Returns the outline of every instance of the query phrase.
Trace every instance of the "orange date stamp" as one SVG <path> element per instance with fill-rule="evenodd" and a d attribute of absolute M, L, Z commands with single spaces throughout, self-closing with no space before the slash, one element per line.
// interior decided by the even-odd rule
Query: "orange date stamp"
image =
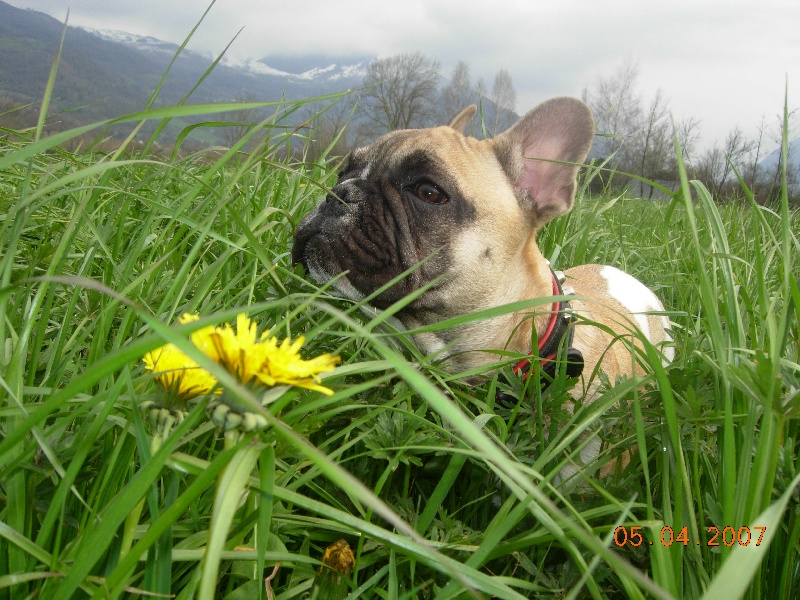
<path fill-rule="evenodd" d="M 614 531 L 614 543 L 619 547 L 627 545 L 637 547 L 643 544 L 650 545 L 660 542 L 665 548 L 677 543 L 687 546 L 691 544 L 688 528 L 684 526 L 676 532 L 671 526 L 663 526 L 658 540 L 652 541 L 647 541 L 642 533 L 643 526 L 619 526 Z M 715 526 L 707 527 L 708 537 L 704 545 L 711 546 L 718 546 L 722 545 L 730 547 L 736 544 L 743 546 L 753 545 L 760 546 L 766 530 L 765 526 L 756 526 L 752 528 L 745 526 L 738 528 L 728 526 L 721 529 Z M 696 540 L 695 545 L 700 545 L 704 542 Z"/>

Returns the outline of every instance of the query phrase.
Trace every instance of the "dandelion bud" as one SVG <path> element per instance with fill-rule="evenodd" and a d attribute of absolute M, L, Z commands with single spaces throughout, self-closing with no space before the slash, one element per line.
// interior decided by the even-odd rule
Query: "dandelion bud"
<path fill-rule="evenodd" d="M 340 539 L 326 548 L 321 559 L 324 564 L 315 578 L 314 585 L 317 591 L 317 600 L 340 600 L 348 594 L 348 578 L 355 565 L 355 557 L 349 545 L 344 539 Z"/>

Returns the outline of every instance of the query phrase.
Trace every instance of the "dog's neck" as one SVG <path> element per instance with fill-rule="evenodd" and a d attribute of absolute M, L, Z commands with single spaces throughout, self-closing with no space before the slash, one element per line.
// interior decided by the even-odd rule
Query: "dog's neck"
<path fill-rule="evenodd" d="M 529 272 L 527 276 L 527 289 L 520 295 L 520 300 L 539 298 L 553 295 L 553 272 L 548 261 L 542 254 L 536 242 L 536 232 L 529 239 L 524 250 L 524 262 Z M 534 314 L 532 321 L 536 328 L 537 338 L 541 338 L 550 322 L 549 303 L 531 309 Z M 531 353 L 531 347 L 532 331 L 531 319 L 525 319 L 520 333 L 525 336 L 517 343 L 515 348 L 522 352 Z"/>
<path fill-rule="evenodd" d="M 502 348 L 511 353 L 528 354 L 532 352 L 532 327 L 536 326 L 537 338 L 543 336 L 550 320 L 550 303 L 546 302 L 527 309 L 437 332 L 414 335 L 415 343 L 424 353 L 446 359 L 449 370 L 459 371 L 466 370 L 502 360 L 502 356 L 481 350 Z M 535 235 L 523 247 L 521 260 L 508 262 L 516 268 L 498 274 L 491 286 L 484 287 L 484 293 L 478 295 L 473 288 L 470 295 L 473 304 L 468 307 L 460 306 L 454 314 L 443 314 L 435 309 L 424 309 L 405 312 L 401 318 L 405 326 L 410 329 L 442 321 L 464 313 L 465 307 L 468 312 L 475 312 L 515 302 L 553 296 L 553 275 L 548 263 L 544 258 L 535 242 Z"/>

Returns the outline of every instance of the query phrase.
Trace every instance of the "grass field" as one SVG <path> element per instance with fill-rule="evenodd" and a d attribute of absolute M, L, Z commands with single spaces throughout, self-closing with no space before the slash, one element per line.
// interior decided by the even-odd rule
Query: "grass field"
<path fill-rule="evenodd" d="M 558 381 L 543 393 L 530 388 L 516 407 L 495 406 L 495 377 L 475 387 L 418 353 L 385 319 L 321 290 L 289 264 L 293 228 L 335 179 L 335 159 L 313 167 L 283 156 L 304 146 L 285 126 L 295 105 L 275 105 L 275 113 L 237 147 L 162 158 L 147 149 L 64 151 L 63 146 L 91 127 L 48 137 L 33 129 L 0 141 L 0 598 L 375 598 L 797 598 L 800 594 L 800 513 L 797 463 L 800 408 L 800 215 L 785 201 L 771 210 L 748 202 L 718 206 L 702 186 L 686 181 L 671 203 L 589 196 L 581 191 L 575 212 L 547 226 L 539 244 L 557 269 L 592 261 L 616 265 L 644 281 L 660 295 L 674 323 L 676 361 L 665 369 L 653 350 L 641 357 L 651 374 L 607 387 L 595 403 L 564 411 L 567 382 Z M 322 379 L 333 394 L 282 385 L 266 391 L 243 384 L 187 341 L 190 330 L 233 322 L 241 312 L 281 339 L 305 336 L 304 357 L 335 354 L 342 362 Z M 218 378 L 229 403 L 266 420 L 261 432 L 222 436 L 207 415 L 205 395 L 188 404 L 186 419 L 169 427 L 150 424 L 140 404 L 165 401 L 141 357 L 170 341 Z M 585 431 L 602 436 L 605 452 L 584 470 L 584 482 L 569 489 L 554 487 L 553 479 L 585 439 Z M 326 546 L 344 538 L 354 552 L 355 568 L 342 578 L 319 563 Z M 154 110 L 122 119 L 131 123 L 221 112 L 231 107 L 179 107 Z M 598 467 L 637 444 L 639 451 L 625 470 L 599 480 Z M 202 316 L 194 323 L 175 324 L 184 312 Z M 497 356 L 506 370 L 516 357 Z"/>

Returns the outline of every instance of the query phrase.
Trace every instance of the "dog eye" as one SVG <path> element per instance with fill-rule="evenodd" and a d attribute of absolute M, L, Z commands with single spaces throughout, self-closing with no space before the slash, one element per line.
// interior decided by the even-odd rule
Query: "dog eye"
<path fill-rule="evenodd" d="M 432 183 L 425 180 L 414 185 L 412 189 L 414 196 L 427 203 L 434 204 L 443 204 L 449 200 L 448 196 L 435 185 Z"/>

